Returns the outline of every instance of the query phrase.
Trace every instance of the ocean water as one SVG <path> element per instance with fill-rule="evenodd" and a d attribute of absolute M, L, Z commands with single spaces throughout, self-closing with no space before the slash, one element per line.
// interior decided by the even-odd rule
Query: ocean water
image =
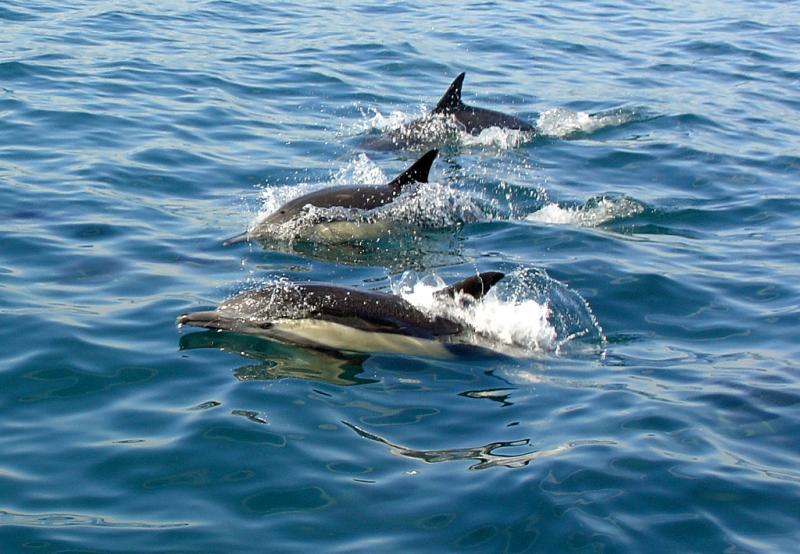
<path fill-rule="evenodd" d="M 796 552 L 800 543 L 800 196 L 800 57 L 800 7 L 797 2 L 516 2 L 259 2 L 252 0 L 85 1 L 3 0 L 0 11 L 0 552 L 54 552 Z M 277 280 L 318 281 L 397 293 L 430 310 L 432 289 L 489 269 L 508 273 L 485 303 L 459 315 L 495 353 L 442 359 L 394 354 L 338 354 L 174 325 L 179 313 L 214 306 L 238 292 Z M 498 129 L 447 138 L 426 184 L 381 216 L 394 235 L 349 243 L 286 239 L 223 247 L 222 240 L 252 226 L 284 200 L 333 184 L 386 182 L 414 161 L 426 148 L 371 151 L 368 140 L 426 113 L 462 70 L 465 102 L 509 113 L 538 126 L 536 137 Z"/>

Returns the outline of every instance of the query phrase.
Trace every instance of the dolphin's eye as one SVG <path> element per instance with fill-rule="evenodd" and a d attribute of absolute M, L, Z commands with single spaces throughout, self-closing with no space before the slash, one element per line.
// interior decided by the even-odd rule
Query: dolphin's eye
<path fill-rule="evenodd" d="M 279 212 L 280 214 L 284 214 L 286 213 L 285 210 L 280 210 Z"/>

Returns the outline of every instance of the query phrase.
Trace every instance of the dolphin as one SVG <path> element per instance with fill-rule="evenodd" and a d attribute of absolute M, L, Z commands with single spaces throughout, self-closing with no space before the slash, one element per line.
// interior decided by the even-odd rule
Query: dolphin
<path fill-rule="evenodd" d="M 433 110 L 431 114 L 440 114 L 452 117 L 462 125 L 468 133 L 475 134 L 492 127 L 496 127 L 531 132 L 536 131 L 535 127 L 520 119 L 494 110 L 470 106 L 463 103 L 461 99 L 462 87 L 465 73 L 461 72 L 455 79 Z"/>
<path fill-rule="evenodd" d="M 326 351 L 372 353 L 396 353 L 436 357 L 452 357 L 465 347 L 469 350 L 469 329 L 464 324 L 445 317 L 425 313 L 400 297 L 389 293 L 326 284 L 281 282 L 267 287 L 243 292 L 227 300 L 214 310 L 186 313 L 177 317 L 177 324 L 194 326 L 233 332 Z M 445 302 L 468 303 L 481 299 L 505 274 L 499 272 L 485 272 L 470 277 L 437 291 L 436 298 Z"/>
<path fill-rule="evenodd" d="M 307 217 L 309 207 L 328 209 L 335 208 L 368 211 L 391 203 L 412 184 L 427 182 L 430 169 L 438 153 L 435 148 L 426 153 L 407 169 L 386 185 L 357 185 L 330 187 L 303 195 L 284 204 L 253 228 L 243 233 L 230 238 L 222 242 L 226 246 L 255 239 L 271 238 L 280 227 Z M 312 224 L 310 229 L 304 229 L 307 236 L 324 241 L 333 242 L 363 238 L 368 238 L 383 231 L 379 224 L 347 219 L 347 213 L 332 211 L 330 215 L 321 214 L 319 220 L 307 221 Z"/>
<path fill-rule="evenodd" d="M 362 145 L 375 150 L 410 147 L 419 144 L 444 142 L 452 132 L 461 129 L 470 134 L 478 134 L 487 128 L 496 127 L 532 133 L 536 132 L 536 127 L 516 117 L 492 110 L 468 105 L 462 102 L 462 86 L 466 72 L 462 72 L 455 79 L 430 113 L 424 117 L 379 136 L 366 139 Z"/>

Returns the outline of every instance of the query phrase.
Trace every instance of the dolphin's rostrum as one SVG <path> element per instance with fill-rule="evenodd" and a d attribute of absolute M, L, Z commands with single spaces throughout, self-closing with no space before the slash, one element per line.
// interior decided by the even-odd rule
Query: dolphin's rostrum
<path fill-rule="evenodd" d="M 177 319 L 178 324 L 221 330 L 271 339 L 307 347 L 348 352 L 389 352 L 441 357 L 451 355 L 458 345 L 467 342 L 468 329 L 464 324 L 445 317 L 425 313 L 399 296 L 382 292 L 323 284 L 280 282 L 267 287 L 243 292 L 229 299 L 213 310 L 182 314 Z M 438 291 L 436 295 L 439 300 L 449 302 L 456 300 L 471 302 L 481 299 L 505 274 L 498 272 L 484 272 L 465 279 Z"/>
<path fill-rule="evenodd" d="M 325 209 L 338 208 L 353 210 L 369 211 L 393 202 L 410 185 L 417 183 L 426 183 L 432 164 L 438 153 L 437 149 L 431 149 L 402 173 L 385 185 L 355 185 L 330 187 L 303 195 L 284 204 L 253 228 L 246 232 L 228 239 L 222 243 L 226 246 L 253 239 L 268 238 L 274 235 L 277 227 L 298 220 L 306 214 L 309 207 Z M 336 211 L 310 226 L 319 228 L 311 236 L 327 235 L 331 238 L 342 240 L 357 238 L 367 230 L 368 224 L 350 221 Z"/>

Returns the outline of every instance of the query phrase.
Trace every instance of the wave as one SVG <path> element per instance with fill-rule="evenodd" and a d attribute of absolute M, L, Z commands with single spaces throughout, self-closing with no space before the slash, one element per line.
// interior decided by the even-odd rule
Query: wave
<path fill-rule="evenodd" d="M 590 134 L 608 127 L 615 127 L 642 120 L 643 116 L 639 111 L 623 108 L 594 113 L 575 111 L 564 108 L 552 108 L 541 113 L 536 123 L 536 127 L 541 135 L 557 138 L 568 138 L 582 134 Z"/>
<path fill-rule="evenodd" d="M 613 197 L 605 196 L 600 196 L 591 199 L 581 205 L 561 205 L 557 203 L 548 203 L 538 210 L 527 215 L 524 220 L 534 222 L 555 225 L 570 225 L 588 227 L 596 227 L 608 222 L 628 218 L 644 212 L 647 208 L 644 204 L 628 196 Z"/>

